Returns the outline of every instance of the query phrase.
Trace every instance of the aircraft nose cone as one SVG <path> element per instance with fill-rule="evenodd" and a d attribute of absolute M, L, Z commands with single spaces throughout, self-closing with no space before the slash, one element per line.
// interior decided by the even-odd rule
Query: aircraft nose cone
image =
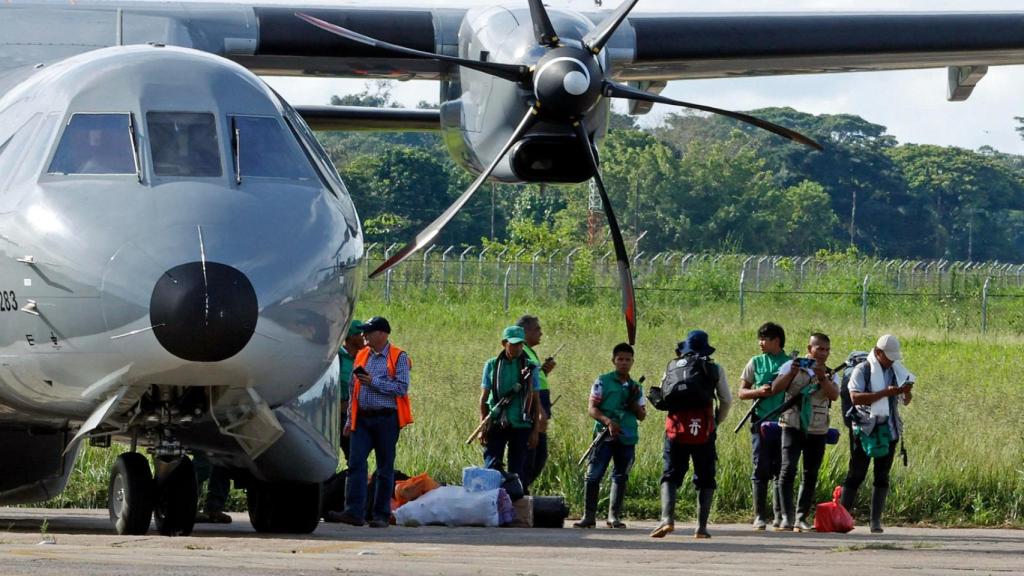
<path fill-rule="evenodd" d="M 228 359 L 242 350 L 253 336 L 258 316 L 258 305 L 255 291 L 249 279 L 240 271 L 230 266 L 212 262 L 194 262 L 173 267 L 160 277 L 153 290 L 150 303 L 150 318 L 156 338 L 167 351 L 182 359 L 199 362 L 216 362 Z"/>

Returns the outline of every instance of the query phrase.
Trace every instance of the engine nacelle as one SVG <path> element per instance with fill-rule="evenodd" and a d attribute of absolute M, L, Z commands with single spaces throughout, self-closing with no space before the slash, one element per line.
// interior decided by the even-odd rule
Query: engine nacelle
<path fill-rule="evenodd" d="M 479 173 L 490 164 L 536 98 L 531 88 L 463 67 L 452 79 L 441 83 L 441 126 L 452 158 L 470 172 Z M 585 181 L 592 176 L 589 164 L 573 133 L 562 126 L 554 126 L 541 122 L 514 146 L 493 172 L 492 179 L 510 183 L 535 182 L 577 183 Z M 538 46 L 533 32 L 528 7 L 516 8 L 494 7 L 472 9 L 466 14 L 459 32 L 459 56 L 473 60 L 534 65 L 546 52 Z M 594 25 L 580 14 L 549 9 L 549 15 L 564 44 L 576 44 Z M 589 134 L 601 136 L 607 131 L 609 100 L 602 98 L 583 120 Z M 602 57 L 601 64 L 605 68 L 608 62 Z"/>

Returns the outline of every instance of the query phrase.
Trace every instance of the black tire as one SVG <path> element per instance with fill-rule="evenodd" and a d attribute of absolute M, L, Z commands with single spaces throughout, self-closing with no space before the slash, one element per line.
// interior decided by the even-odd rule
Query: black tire
<path fill-rule="evenodd" d="M 193 532 L 198 502 L 198 487 L 194 467 L 191 460 L 186 456 L 168 461 L 162 461 L 157 464 L 158 476 L 156 483 L 156 494 L 153 515 L 160 534 L 167 536 L 188 536 Z"/>
<path fill-rule="evenodd" d="M 108 508 L 111 521 L 118 535 L 145 535 L 149 528 L 154 505 L 154 484 L 147 458 L 139 453 L 130 452 L 119 455 L 112 468 L 108 492 Z"/>
<path fill-rule="evenodd" d="M 247 502 L 250 521 L 256 531 L 262 533 L 303 534 L 312 533 L 319 524 L 321 503 L 321 484 L 285 483 L 270 483 L 254 481 L 247 488 Z"/>

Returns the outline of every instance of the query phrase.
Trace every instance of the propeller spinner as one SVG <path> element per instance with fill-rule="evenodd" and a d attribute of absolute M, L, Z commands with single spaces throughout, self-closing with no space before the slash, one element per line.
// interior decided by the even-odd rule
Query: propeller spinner
<path fill-rule="evenodd" d="M 629 258 L 621 232 L 602 179 L 593 140 L 581 122 L 603 97 L 632 99 L 684 107 L 725 116 L 747 123 L 818 150 L 822 147 L 811 139 L 792 130 L 746 114 L 671 99 L 613 82 L 607 77 L 598 60 L 601 51 L 639 0 L 626 0 L 616 10 L 581 39 L 582 47 L 567 46 L 561 42 L 541 0 L 528 0 L 534 34 L 538 45 L 549 49 L 534 66 L 485 62 L 423 52 L 376 40 L 323 20 L 301 13 L 296 16 L 322 29 L 347 39 L 406 57 L 430 59 L 457 64 L 532 88 L 535 100 L 510 137 L 487 167 L 449 208 L 417 235 L 414 240 L 388 259 L 370 274 L 370 279 L 378 276 L 432 242 L 439 232 L 460 210 L 493 172 L 506 154 L 539 120 L 571 128 L 589 163 L 602 201 L 615 251 L 622 293 L 622 308 L 630 344 L 635 343 L 636 323 L 636 304 Z"/>

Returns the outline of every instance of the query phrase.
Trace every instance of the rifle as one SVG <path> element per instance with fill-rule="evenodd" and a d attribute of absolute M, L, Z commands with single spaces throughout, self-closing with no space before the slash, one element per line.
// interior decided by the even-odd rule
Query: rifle
<path fill-rule="evenodd" d="M 763 417 L 754 422 L 755 426 L 763 422 L 774 418 L 793 407 L 804 398 L 804 392 L 802 389 L 801 392 L 796 394 L 781 405 L 768 413 Z M 829 369 L 826 365 L 825 369 L 826 375 L 831 379 L 834 373 L 845 366 L 845 364 L 833 369 Z M 813 394 L 821 387 L 817 384 L 813 384 L 806 394 Z"/>
<path fill-rule="evenodd" d="M 754 414 L 763 399 L 764 398 L 757 398 L 753 403 L 749 410 L 746 413 L 741 420 L 736 426 L 732 432 L 737 433 L 744 425 Z"/>
<path fill-rule="evenodd" d="M 490 411 L 474 430 L 470 436 L 465 442 L 466 445 L 472 444 L 483 432 L 483 430 L 487 427 L 497 414 L 501 414 L 511 401 L 515 395 L 521 391 L 521 387 L 516 385 L 506 393 Z"/>
<path fill-rule="evenodd" d="M 586 452 L 582 455 L 576 465 L 580 466 L 591 457 L 599 444 L 610 434 L 608 427 L 604 427 L 599 435 L 598 434 L 588 448 Z"/>

